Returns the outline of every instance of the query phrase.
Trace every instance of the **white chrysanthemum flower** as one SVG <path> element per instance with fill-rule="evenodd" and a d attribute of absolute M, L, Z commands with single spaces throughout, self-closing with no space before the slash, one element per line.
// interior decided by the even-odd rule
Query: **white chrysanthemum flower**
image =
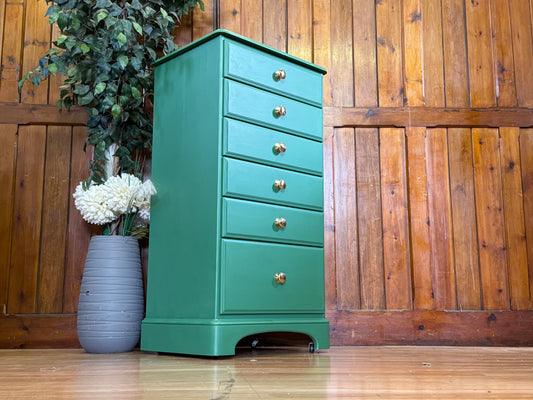
<path fill-rule="evenodd" d="M 72 195 L 75 199 L 75 206 L 80 212 L 84 220 L 89 223 L 101 225 L 111 222 L 118 217 L 108 206 L 107 195 L 104 189 L 101 185 L 92 185 L 85 191 L 81 182 L 76 188 L 76 192 Z"/>
<path fill-rule="evenodd" d="M 107 181 L 103 185 L 108 197 L 108 205 L 113 212 L 117 214 L 125 214 L 129 212 L 136 212 L 137 208 L 134 202 L 134 196 L 137 191 L 142 185 L 142 181 L 133 175 L 129 174 L 123 174 L 119 177 L 115 176 L 109 177 Z"/>

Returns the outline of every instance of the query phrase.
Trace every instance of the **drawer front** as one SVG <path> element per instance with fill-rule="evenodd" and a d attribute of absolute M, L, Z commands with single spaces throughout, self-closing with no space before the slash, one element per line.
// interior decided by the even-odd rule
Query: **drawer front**
<path fill-rule="evenodd" d="M 244 161 L 224 157 L 223 164 L 223 195 L 227 196 L 272 203 L 307 208 L 321 211 L 323 203 L 323 185 L 321 177 L 300 173 Z"/>
<path fill-rule="evenodd" d="M 321 143 L 292 135 L 231 119 L 224 118 L 224 155 L 300 171 L 322 176 L 323 164 L 323 152 Z M 280 145 L 283 146 L 284 151 L 280 151 Z M 278 150 L 275 149 L 278 144 Z"/>
<path fill-rule="evenodd" d="M 324 312 L 324 261 L 323 249 L 319 248 L 244 241 L 222 240 L 221 301 L 221 313 L 226 314 L 253 313 L 273 313 Z M 287 278 L 284 283 L 276 282 L 275 275 L 283 272 Z"/>
<path fill-rule="evenodd" d="M 281 96 L 277 95 L 236 82 L 229 80 L 225 80 L 225 105 L 224 103 L 225 116 L 233 117 L 272 128 L 284 130 L 299 135 L 321 141 L 323 137 L 322 116 L 322 109 Z M 286 114 L 278 118 L 275 114 L 275 109 L 281 106 L 285 108 Z"/>
<path fill-rule="evenodd" d="M 226 42 L 224 54 L 224 70 L 225 76 L 251 84 L 255 85 L 305 101 L 311 102 L 319 107 L 322 103 L 322 74 L 307 69 L 298 65 L 271 55 L 259 52 L 255 50 L 233 42 Z M 285 78 L 277 80 L 274 73 L 281 70 L 285 71 Z"/>
<path fill-rule="evenodd" d="M 305 210 L 235 199 L 223 198 L 222 235 L 227 238 L 247 239 L 274 242 L 323 246 L 323 212 Z M 280 221 L 281 217 L 286 220 L 286 228 L 276 227 L 276 220 Z"/>

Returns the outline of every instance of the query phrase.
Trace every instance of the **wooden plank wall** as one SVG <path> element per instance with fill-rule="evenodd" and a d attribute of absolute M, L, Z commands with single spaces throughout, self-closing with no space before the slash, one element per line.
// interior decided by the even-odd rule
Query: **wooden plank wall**
<path fill-rule="evenodd" d="M 533 0 L 204 0 L 206 10 L 184 17 L 175 39 L 182 46 L 218 28 L 225 28 L 317 64 L 329 70 L 324 79 L 324 144 L 326 307 L 331 326 L 331 341 L 335 345 L 390 344 L 533 345 L 533 73 Z M 73 208 L 71 194 L 78 181 L 85 176 L 88 155 L 82 152 L 84 111 L 56 113 L 57 80 L 37 90 L 26 86 L 19 95 L 15 83 L 49 45 L 52 33 L 43 17 L 45 4 L 33 1 L 9 2 L 0 0 L 0 136 L 5 145 L 0 148 L 0 183 L 10 189 L 0 194 L 0 301 L 4 305 L 0 323 L 0 347 L 76 345 L 75 315 L 80 276 L 90 231 Z"/>

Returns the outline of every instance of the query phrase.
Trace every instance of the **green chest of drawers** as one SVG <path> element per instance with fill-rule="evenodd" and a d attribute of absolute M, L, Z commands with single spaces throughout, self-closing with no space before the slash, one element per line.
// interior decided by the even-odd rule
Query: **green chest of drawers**
<path fill-rule="evenodd" d="M 158 61 L 155 73 L 156 90 L 155 97 L 152 179 L 159 191 L 152 201 L 146 317 L 142 325 L 141 346 L 143 350 L 212 356 L 232 355 L 238 341 L 246 336 L 267 332 L 297 332 L 306 334 L 313 340 L 315 349 L 329 348 L 329 327 L 324 311 L 322 109 L 322 69 L 221 29 Z"/>

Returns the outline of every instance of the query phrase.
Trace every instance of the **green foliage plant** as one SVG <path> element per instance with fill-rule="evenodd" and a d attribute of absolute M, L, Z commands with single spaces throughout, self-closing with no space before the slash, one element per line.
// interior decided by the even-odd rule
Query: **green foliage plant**
<path fill-rule="evenodd" d="M 51 75 L 63 74 L 65 78 L 56 107 L 69 109 L 73 105 L 84 106 L 88 112 L 86 145 L 95 146 L 86 185 L 103 183 L 110 174 L 116 175 L 121 172 L 139 172 L 139 162 L 151 148 L 152 138 L 152 124 L 149 107 L 152 103 L 153 89 L 153 63 L 159 56 L 174 51 L 177 47 L 173 41 L 172 31 L 177 27 L 183 15 L 188 13 L 198 3 L 203 11 L 202 0 L 130 0 L 126 1 L 106 0 L 45 0 L 49 6 L 46 14 L 51 25 L 57 25 L 60 33 L 52 47 L 40 60 L 38 66 L 26 74 L 19 83 L 20 89 L 26 80 L 37 86 Z"/>

